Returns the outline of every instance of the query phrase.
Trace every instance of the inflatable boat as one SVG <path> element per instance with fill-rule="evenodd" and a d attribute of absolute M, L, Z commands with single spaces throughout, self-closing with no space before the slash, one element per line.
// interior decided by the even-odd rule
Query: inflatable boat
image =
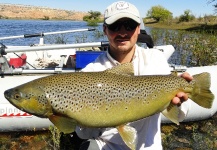
<path fill-rule="evenodd" d="M 6 46 L 1 43 L 0 52 L 0 86 L 1 84 L 0 93 L 0 132 L 17 131 L 40 130 L 46 130 L 50 125 L 54 125 L 47 119 L 40 118 L 21 111 L 10 104 L 4 97 L 4 91 L 8 89 L 27 82 L 35 79 L 54 74 L 59 73 L 74 72 L 83 68 L 90 62 L 94 60 L 99 55 L 105 51 L 80 51 L 77 49 L 81 48 L 100 47 L 100 49 L 104 49 L 108 46 L 108 42 L 95 42 L 93 43 L 63 44 L 53 45 L 44 45 L 40 44 L 37 46 Z M 177 66 L 173 65 L 170 70 L 175 70 L 179 72 L 187 71 L 192 75 L 197 74 L 203 72 L 209 72 L 211 75 L 211 91 L 214 93 L 215 97 L 213 105 L 211 109 L 206 109 L 199 106 L 192 101 L 188 102 L 190 108 L 187 116 L 184 121 L 192 121 L 206 119 L 214 115 L 217 111 L 217 66 L 212 66 L 194 67 L 188 68 L 184 66 Z M 163 52 L 166 58 L 169 59 L 175 49 L 172 45 L 164 45 L 153 47 Z M 46 62 L 45 65 L 38 65 L 37 60 L 43 59 Z M 171 122 L 169 120 L 162 116 L 162 122 L 165 123 Z M 50 68 L 49 63 L 56 64 L 51 67 Z M 37 64 L 35 65 L 35 61 Z"/>

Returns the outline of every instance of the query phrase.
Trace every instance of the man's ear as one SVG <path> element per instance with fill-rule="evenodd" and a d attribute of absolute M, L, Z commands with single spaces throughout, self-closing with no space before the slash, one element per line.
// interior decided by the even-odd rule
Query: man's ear
<path fill-rule="evenodd" d="M 138 28 L 139 28 L 138 34 L 140 34 L 140 29 L 141 29 L 139 24 Z"/>

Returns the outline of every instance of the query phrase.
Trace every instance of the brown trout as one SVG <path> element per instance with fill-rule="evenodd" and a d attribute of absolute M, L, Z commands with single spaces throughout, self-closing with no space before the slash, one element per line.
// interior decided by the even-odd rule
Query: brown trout
<path fill-rule="evenodd" d="M 161 75 L 139 76 L 134 76 L 132 63 L 127 63 L 101 72 L 81 72 L 58 74 L 40 78 L 8 90 L 4 92 L 4 94 L 7 100 L 16 107 L 21 110 L 39 117 L 49 118 L 52 123 L 65 133 L 70 133 L 74 131 L 76 125 L 83 127 L 95 128 L 114 127 L 118 129 L 119 133 L 125 142 L 131 149 L 135 149 L 137 135 L 135 129 L 126 124 L 161 112 L 172 121 L 178 124 L 178 118 L 179 112 L 178 108 L 170 103 L 172 99 L 178 92 L 182 91 L 188 94 L 189 98 L 201 106 L 207 108 L 211 108 L 214 96 L 209 89 L 210 87 L 210 73 L 203 73 L 193 76 L 194 80 L 189 82 L 182 78 L 174 75 Z"/>

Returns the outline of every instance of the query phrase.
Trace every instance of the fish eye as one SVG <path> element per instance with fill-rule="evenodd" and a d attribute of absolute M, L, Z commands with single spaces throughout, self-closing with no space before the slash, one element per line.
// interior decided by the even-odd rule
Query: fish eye
<path fill-rule="evenodd" d="M 16 93 L 14 96 L 15 99 L 19 99 L 20 98 L 20 94 Z"/>

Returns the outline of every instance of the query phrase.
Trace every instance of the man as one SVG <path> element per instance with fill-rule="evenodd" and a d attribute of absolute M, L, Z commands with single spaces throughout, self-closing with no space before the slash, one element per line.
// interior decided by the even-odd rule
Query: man
<path fill-rule="evenodd" d="M 81 71 L 102 71 L 124 63 L 132 62 L 134 66 L 134 74 L 137 75 L 170 74 L 170 69 L 168 64 L 163 54 L 159 50 L 153 49 L 145 49 L 140 47 L 136 45 L 137 39 L 140 32 L 140 17 L 139 12 L 135 6 L 127 2 L 120 1 L 112 4 L 105 9 L 103 30 L 105 35 L 107 36 L 110 44 L 107 53 L 101 55 L 97 58 L 95 62 L 89 64 Z M 117 128 L 96 129 L 90 128 L 83 128 L 77 127 L 76 132 L 79 137 L 83 139 L 90 139 L 81 144 L 80 150 L 124 150 L 129 149 L 125 144 L 118 133 Z M 157 150 L 162 149 L 161 138 L 160 124 L 161 120 L 160 114 L 156 114 L 154 115 L 135 122 L 129 123 L 129 125 L 134 127 L 137 131 L 138 135 L 137 149 L 152 149 Z M 171 102 L 179 106 L 184 101 L 188 99 L 188 96 L 184 93 L 180 92 Z M 183 74 L 183 77 L 187 80 L 192 80 L 191 76 L 187 74 Z M 185 112 L 181 111 L 182 117 L 185 115 Z M 180 118 L 180 122 L 181 120 L 184 118 Z"/>

